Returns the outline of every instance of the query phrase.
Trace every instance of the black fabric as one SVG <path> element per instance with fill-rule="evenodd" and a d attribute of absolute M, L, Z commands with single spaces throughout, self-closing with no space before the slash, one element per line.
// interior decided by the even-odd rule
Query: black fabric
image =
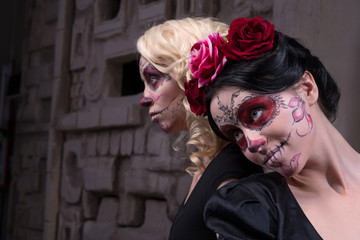
<path fill-rule="evenodd" d="M 216 190 L 220 183 L 229 178 L 242 178 L 250 175 L 250 174 L 262 172 L 263 169 L 253 164 L 245 158 L 238 146 L 234 144 L 228 144 L 209 164 L 193 190 L 186 203 L 187 204 L 182 204 L 175 218 L 171 228 L 169 240 L 216 240 L 216 234 L 208 228 L 206 226 L 203 217 L 204 206 L 210 197 Z"/>
<path fill-rule="evenodd" d="M 270 239 L 285 240 L 318 240 L 322 239 L 311 224 L 294 197 L 285 180 L 280 174 L 274 172 L 265 174 L 256 174 L 248 178 L 232 182 L 224 186 L 215 193 L 209 200 L 205 207 L 204 214 L 206 225 L 214 231 L 220 234 L 219 240 L 239 240 L 247 239 L 266 240 Z"/>

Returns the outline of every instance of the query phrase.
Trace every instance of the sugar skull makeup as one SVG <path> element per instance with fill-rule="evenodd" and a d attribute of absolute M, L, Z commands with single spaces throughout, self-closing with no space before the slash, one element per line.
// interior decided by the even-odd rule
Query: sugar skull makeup
<path fill-rule="evenodd" d="M 311 132 L 313 124 L 311 117 L 305 110 L 305 102 L 299 97 L 293 95 L 296 93 L 288 92 L 273 94 L 259 94 L 241 90 L 236 87 L 223 87 L 213 98 L 210 105 L 211 116 L 218 127 L 225 137 L 239 146 L 249 160 L 259 165 L 270 168 L 281 173 L 283 176 L 291 176 L 298 168 L 301 157 L 301 144 L 302 138 L 306 136 Z"/>
<path fill-rule="evenodd" d="M 234 106 L 234 99 L 238 96 L 239 92 L 232 93 L 231 102 L 231 108 L 234 108 L 234 110 L 227 109 L 223 117 L 218 116 L 213 120 L 220 123 L 226 123 L 221 126 L 221 130 L 228 139 L 232 141 L 237 143 L 242 150 L 245 151 L 248 145 L 245 136 L 239 127 L 234 126 L 229 124 L 231 120 L 239 122 L 243 127 L 249 129 L 259 131 L 265 126 L 269 125 L 274 118 L 278 113 L 279 106 L 283 102 L 277 96 L 271 95 L 250 95 L 243 99 L 239 107 Z M 221 106 L 220 109 L 226 109 L 226 106 Z M 219 98 L 218 100 L 218 104 L 221 105 Z M 249 141 L 250 145 L 253 141 Z M 252 144 L 253 146 L 257 144 Z"/>
<path fill-rule="evenodd" d="M 145 87 L 143 96 L 140 100 L 141 105 L 149 108 L 149 112 L 152 122 L 157 122 L 164 131 L 168 133 L 179 132 L 177 131 L 185 130 L 185 123 L 184 119 L 185 113 L 185 109 L 183 105 L 184 92 L 179 86 L 177 82 L 168 74 L 162 73 L 143 57 L 141 57 L 139 67 L 140 74 L 144 82 Z"/>
<path fill-rule="evenodd" d="M 163 85 L 165 81 L 170 81 L 171 79 L 172 78 L 168 75 L 160 72 L 152 65 L 150 64 L 146 66 L 143 71 L 143 75 L 147 84 L 151 89 L 155 91 L 159 86 Z"/>

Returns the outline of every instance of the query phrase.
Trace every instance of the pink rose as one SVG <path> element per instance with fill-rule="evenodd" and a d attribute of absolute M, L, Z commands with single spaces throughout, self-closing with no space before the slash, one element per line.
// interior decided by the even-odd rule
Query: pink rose
<path fill-rule="evenodd" d="M 223 53 L 218 49 L 218 45 L 225 43 L 225 41 L 219 33 L 214 33 L 208 36 L 208 39 L 203 39 L 194 44 L 190 52 L 190 58 L 189 63 L 191 72 L 193 73 L 194 77 L 198 79 L 199 88 L 206 85 L 214 80 L 217 75 L 221 73 L 227 60 Z"/>

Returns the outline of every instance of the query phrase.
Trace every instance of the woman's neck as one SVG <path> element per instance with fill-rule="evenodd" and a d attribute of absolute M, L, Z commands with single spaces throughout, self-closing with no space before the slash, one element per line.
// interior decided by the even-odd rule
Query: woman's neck
<path fill-rule="evenodd" d="M 321 129 L 317 129 L 317 135 L 314 148 L 312 149 L 317 149 L 310 156 L 306 164 L 300 173 L 287 179 L 290 188 L 309 192 L 334 191 L 340 194 L 345 194 L 355 188 L 357 189 L 360 184 L 360 177 L 358 173 L 360 172 L 360 155 L 347 142 L 331 123 L 321 125 Z"/>

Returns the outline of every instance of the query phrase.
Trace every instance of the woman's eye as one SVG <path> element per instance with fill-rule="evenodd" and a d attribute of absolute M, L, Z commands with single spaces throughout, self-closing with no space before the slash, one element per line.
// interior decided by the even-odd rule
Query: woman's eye
<path fill-rule="evenodd" d="M 250 115 L 251 116 L 251 120 L 254 122 L 255 122 L 260 119 L 260 118 L 262 115 L 264 111 L 265 110 L 258 109 L 253 111 L 252 111 Z"/>
<path fill-rule="evenodd" d="M 275 117 L 277 106 L 275 100 L 268 96 L 259 95 L 257 96 L 251 97 L 244 101 L 240 106 L 238 110 L 238 120 L 242 123 L 244 127 L 251 129 L 260 129 L 271 121 Z"/>
<path fill-rule="evenodd" d="M 150 82 L 153 86 L 154 85 L 157 83 L 158 79 L 157 77 L 150 77 Z"/>
<path fill-rule="evenodd" d="M 243 133 L 241 131 L 237 131 L 233 133 L 235 134 L 233 135 L 236 142 L 237 142 L 243 137 Z"/>
<path fill-rule="evenodd" d="M 154 76 L 149 76 L 148 80 L 148 84 L 155 90 L 158 88 L 161 83 L 160 79 L 161 80 L 158 76 L 152 75 Z"/>
<path fill-rule="evenodd" d="M 232 142 L 236 143 L 241 149 L 243 152 L 244 150 L 245 152 L 247 143 L 246 144 L 246 139 L 243 133 L 239 128 L 232 125 L 225 125 L 221 127 L 221 130 L 224 135 L 225 136 Z"/>
<path fill-rule="evenodd" d="M 162 81 L 164 78 L 165 74 L 162 73 L 157 70 L 154 66 L 150 65 L 149 65 L 144 69 L 143 73 L 145 80 L 146 78 L 146 83 L 154 90 L 155 90 L 161 85 Z"/>

